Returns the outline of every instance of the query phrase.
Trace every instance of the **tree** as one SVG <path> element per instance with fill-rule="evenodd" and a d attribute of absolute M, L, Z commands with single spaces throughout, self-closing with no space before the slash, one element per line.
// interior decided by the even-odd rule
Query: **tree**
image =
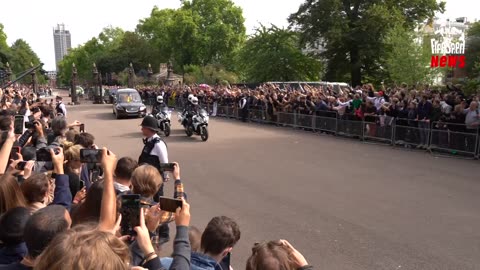
<path fill-rule="evenodd" d="M 429 42 L 422 42 L 422 36 L 420 36 L 413 31 L 406 29 L 399 24 L 387 33 L 385 40 L 387 51 L 385 59 L 385 66 L 391 80 L 398 85 L 402 83 L 406 83 L 409 85 L 415 85 L 421 83 L 431 83 L 433 72 L 435 70 L 430 68 L 431 52 Z"/>
<path fill-rule="evenodd" d="M 5 32 L 4 33 L 4 28 L 3 24 L 0 23 L 0 67 L 3 67 L 4 63 L 8 62 L 9 55 L 10 53 L 10 49 L 7 43 L 7 36 Z"/>
<path fill-rule="evenodd" d="M 138 71 L 147 69 L 149 63 L 155 67 L 159 67 L 160 63 L 156 56 L 158 55 L 158 50 L 149 44 L 145 38 L 134 32 L 125 32 L 117 48 L 116 48 L 104 57 L 99 60 L 99 67 L 108 72 L 118 72 L 123 71 L 131 62 L 136 70 Z M 103 69 L 103 64 L 106 60 L 111 63 L 111 67 Z"/>
<path fill-rule="evenodd" d="M 159 66 L 158 50 L 148 42 L 146 38 L 134 32 L 124 32 L 121 28 L 108 27 L 103 29 L 101 33 L 84 44 L 73 49 L 66 55 L 59 65 L 59 79 L 64 84 L 68 84 L 71 78 L 72 63 L 76 64 L 78 75 L 80 82 L 87 83 L 92 80 L 92 73 L 93 63 L 96 63 L 98 71 L 102 74 L 121 73 L 132 62 L 136 71 L 148 68 L 149 63 L 155 66 Z"/>
<path fill-rule="evenodd" d="M 468 77 L 473 78 L 480 78 L 480 73 L 479 75 L 480 69 L 477 67 L 480 66 L 480 22 L 475 22 L 477 23 L 472 24 L 468 31 L 466 38 L 466 47 L 465 52 L 467 73 Z"/>
<path fill-rule="evenodd" d="M 299 39 L 299 35 L 292 31 L 285 29 L 281 29 L 273 25 L 269 28 L 262 26 L 257 29 L 255 33 L 246 43 L 239 53 L 239 68 L 242 72 L 245 80 L 251 82 L 280 81 L 309 80 L 318 80 L 322 69 L 321 63 L 312 57 L 303 53 L 300 47 Z"/>
<path fill-rule="evenodd" d="M 326 79 L 332 81 L 349 77 L 353 86 L 361 84 L 363 76 L 377 77 L 382 75 L 383 58 L 386 49 L 384 42 L 386 34 L 393 28 L 400 23 L 404 24 L 406 28 L 413 29 L 416 24 L 434 16 L 435 12 L 444 10 L 445 3 L 434 0 L 410 0 L 388 1 L 366 0 L 307 0 L 300 7 L 298 11 L 289 17 L 289 22 L 302 33 L 301 40 L 303 44 L 313 44 L 319 41 L 323 43 L 325 51 L 321 54 L 327 61 Z"/>
<path fill-rule="evenodd" d="M 198 46 L 200 54 L 201 64 L 205 65 L 209 63 L 222 63 L 232 56 L 234 51 L 245 41 L 246 35 L 246 29 L 244 25 L 245 20 L 243 16 L 243 12 L 241 8 L 235 5 L 233 1 L 229 0 L 193 0 L 189 1 L 184 1 L 181 9 L 192 14 L 194 21 L 197 26 L 198 38 Z"/>
<path fill-rule="evenodd" d="M 68 54 L 64 56 L 62 60 L 59 64 L 59 68 L 58 79 L 61 83 L 65 85 L 69 85 L 71 79 L 72 73 L 72 65 L 75 64 L 77 68 L 77 75 L 80 83 L 86 83 L 92 79 L 92 64 L 96 62 L 96 57 L 102 53 L 98 38 L 93 38 L 86 43 L 78 47 L 70 50 Z"/>
<path fill-rule="evenodd" d="M 181 9 L 159 9 L 155 7 L 148 18 L 141 20 L 136 30 L 161 52 L 160 58 L 164 63 L 173 58 L 175 68 L 179 68 L 182 72 L 185 65 L 206 65 L 212 63 L 230 64 L 235 52 L 243 43 L 245 39 L 245 30 L 243 13 L 241 8 L 234 5 L 231 0 L 195 0 L 191 1 L 182 1 Z"/>
<path fill-rule="evenodd" d="M 227 71 L 224 67 L 218 64 L 215 65 L 211 64 L 203 67 L 193 65 L 189 65 L 185 67 L 185 83 L 189 84 L 192 83 L 200 83 L 198 84 L 204 83 L 212 85 L 217 84 L 227 85 L 232 83 L 236 83 L 238 81 L 238 77 L 235 73 Z"/>
<path fill-rule="evenodd" d="M 32 63 L 35 67 L 41 63 L 39 58 L 34 51 L 33 51 L 28 43 L 22 39 L 17 39 L 13 44 L 10 49 L 11 53 L 11 56 L 9 60 L 12 70 L 12 74 L 19 74 L 31 68 Z M 28 75 L 24 80 L 25 82 L 30 83 L 32 78 Z M 44 82 L 44 77 L 42 76 L 38 76 L 39 82 Z"/>

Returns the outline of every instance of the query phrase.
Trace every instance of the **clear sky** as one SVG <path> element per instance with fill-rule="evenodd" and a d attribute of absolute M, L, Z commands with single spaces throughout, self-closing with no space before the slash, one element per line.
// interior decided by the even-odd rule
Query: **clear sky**
<path fill-rule="evenodd" d="M 134 1 L 118 0 L 28 0 L 0 0 L 0 23 L 4 24 L 9 44 L 13 43 L 17 39 L 21 38 L 27 41 L 45 64 L 44 70 L 55 70 L 55 64 L 52 28 L 58 23 L 64 23 L 72 35 L 72 46 L 76 46 L 85 42 L 94 36 L 98 35 L 103 28 L 110 25 L 128 30 L 133 30 L 140 19 L 148 17 L 152 9 L 156 5 L 160 8 L 176 8 L 180 6 L 180 0 L 138 0 Z M 278 26 L 288 26 L 286 19 L 291 13 L 295 12 L 304 0 L 232 0 L 243 9 L 246 20 L 247 33 L 251 33 L 259 23 L 268 24 L 272 23 Z M 456 17 L 480 18 L 480 0 L 447 0 L 447 12 L 439 17 L 457 18 Z"/>

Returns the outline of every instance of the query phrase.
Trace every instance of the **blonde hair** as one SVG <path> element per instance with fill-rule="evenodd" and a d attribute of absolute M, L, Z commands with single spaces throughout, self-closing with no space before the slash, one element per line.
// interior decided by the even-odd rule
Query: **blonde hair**
<path fill-rule="evenodd" d="M 151 197 L 157 192 L 158 188 L 162 185 L 163 181 L 162 177 L 159 172 L 156 168 L 150 165 L 142 165 L 137 167 L 132 174 L 132 178 L 131 180 L 133 188 L 132 190 L 134 194 L 139 194 L 144 197 Z"/>
<path fill-rule="evenodd" d="M 79 145 L 75 145 L 74 143 L 68 141 L 64 141 L 63 144 L 64 152 L 64 156 L 66 161 L 79 161 L 80 159 L 80 151 L 83 147 Z"/>
<path fill-rule="evenodd" d="M 126 270 L 130 269 L 129 265 L 130 259 L 130 252 L 128 246 L 112 234 L 95 229 L 94 225 L 81 225 L 55 237 L 49 245 L 37 259 L 37 264 L 34 269 L 39 270 L 85 269 L 120 270 Z"/>

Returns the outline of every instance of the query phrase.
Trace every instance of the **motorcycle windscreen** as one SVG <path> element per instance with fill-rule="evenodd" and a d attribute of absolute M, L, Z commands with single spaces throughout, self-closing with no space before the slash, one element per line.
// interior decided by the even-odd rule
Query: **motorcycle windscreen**
<path fill-rule="evenodd" d="M 208 116 L 208 114 L 205 109 L 200 109 L 199 112 L 200 115 L 203 116 Z"/>

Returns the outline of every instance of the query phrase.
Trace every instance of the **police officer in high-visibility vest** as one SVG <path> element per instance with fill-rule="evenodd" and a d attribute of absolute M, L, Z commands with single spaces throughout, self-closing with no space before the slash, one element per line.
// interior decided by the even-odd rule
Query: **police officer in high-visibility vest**
<path fill-rule="evenodd" d="M 147 115 L 143 120 L 141 124 L 141 130 L 144 137 L 143 141 L 144 143 L 144 147 L 138 161 L 139 164 L 148 164 L 153 166 L 159 170 L 163 177 L 165 183 L 168 181 L 168 177 L 167 173 L 163 173 L 160 169 L 160 163 L 168 163 L 168 157 L 167 146 L 165 142 L 158 136 L 157 132 L 159 131 L 158 124 L 157 120 L 151 115 Z M 161 242 L 169 242 L 169 231 L 168 224 L 163 224 L 165 225 L 160 226 L 159 233 L 159 237 Z M 155 202 L 159 202 L 159 197 L 164 195 L 163 189 L 163 183 L 153 198 Z"/>

